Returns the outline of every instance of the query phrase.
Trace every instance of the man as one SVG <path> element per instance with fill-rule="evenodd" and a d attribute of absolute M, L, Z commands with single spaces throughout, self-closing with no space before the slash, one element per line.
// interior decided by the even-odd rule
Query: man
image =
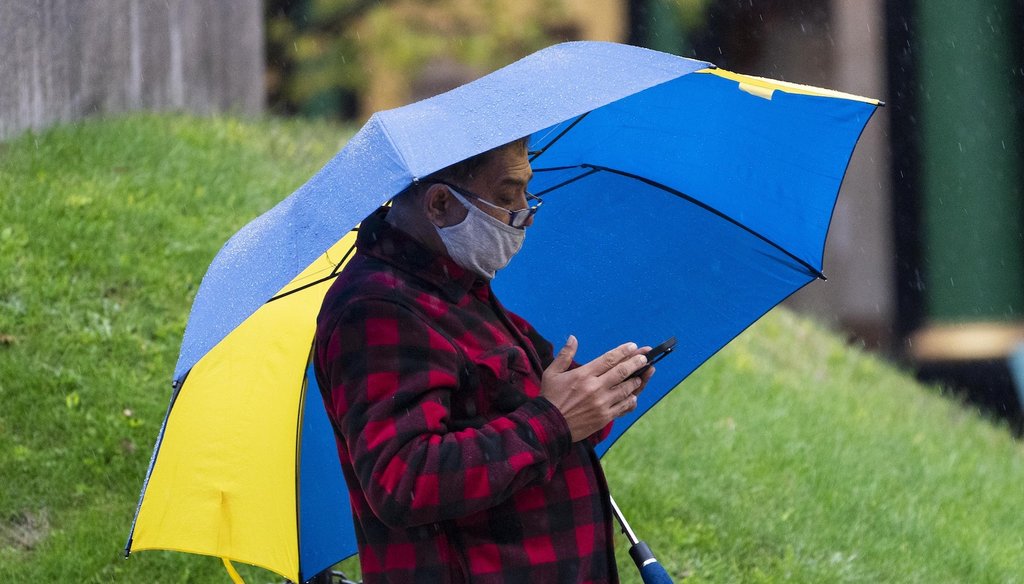
<path fill-rule="evenodd" d="M 613 419 L 635 409 L 636 397 L 654 372 L 653 367 L 631 377 L 646 364 L 645 348 L 627 342 L 581 367 L 573 363 L 578 341 L 571 335 L 556 357 L 550 345 L 523 319 L 505 309 L 491 291 L 490 280 L 518 250 L 538 208 L 525 190 L 532 174 L 524 138 L 466 160 L 419 181 L 361 224 L 356 253 L 326 295 L 318 320 L 314 360 L 317 378 L 336 434 L 342 466 L 350 490 L 364 582 L 617 582 L 607 486 L 593 447 L 607 432 Z"/>

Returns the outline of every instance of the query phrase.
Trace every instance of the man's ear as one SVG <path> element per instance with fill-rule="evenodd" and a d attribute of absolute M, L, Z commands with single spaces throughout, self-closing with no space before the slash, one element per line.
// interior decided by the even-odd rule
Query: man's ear
<path fill-rule="evenodd" d="M 454 210 L 452 206 L 457 204 L 448 187 L 442 184 L 434 183 L 429 186 L 423 195 L 421 200 L 425 216 L 437 227 L 446 227 L 454 223 L 452 215 Z"/>

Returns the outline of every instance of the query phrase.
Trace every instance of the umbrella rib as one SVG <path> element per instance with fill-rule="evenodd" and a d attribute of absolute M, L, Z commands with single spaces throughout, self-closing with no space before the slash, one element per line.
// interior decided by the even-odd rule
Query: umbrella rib
<path fill-rule="evenodd" d="M 127 541 L 124 548 L 124 557 L 127 559 L 130 555 L 134 537 L 135 530 L 141 509 L 142 504 L 155 466 L 157 456 L 163 441 L 170 414 L 174 404 L 179 394 L 187 374 L 180 379 L 172 382 L 172 395 L 152 453 L 135 512 Z"/>
<path fill-rule="evenodd" d="M 267 300 L 267 303 L 282 299 L 283 298 L 312 287 L 318 284 L 323 284 L 329 280 L 333 280 L 338 277 L 338 270 L 345 262 L 355 249 L 354 245 L 348 249 L 343 258 L 331 270 L 331 274 L 313 281 L 308 284 L 304 284 L 293 290 L 279 294 Z"/>
<path fill-rule="evenodd" d="M 566 180 L 556 185 L 536 193 L 531 193 L 537 197 L 541 197 L 550 192 L 598 172 L 600 170 L 595 168 L 591 168 L 582 174 L 581 174 Z M 580 168 L 579 166 L 571 168 Z"/>
<path fill-rule="evenodd" d="M 355 250 L 355 245 L 352 245 L 343 257 L 332 269 L 330 274 L 314 281 L 275 296 L 267 300 L 267 303 L 277 300 L 317 285 L 337 277 L 340 270 Z M 353 231 L 357 231 L 355 228 Z"/>
<path fill-rule="evenodd" d="M 267 303 L 284 298 L 290 295 L 304 290 L 335 278 L 337 277 L 338 273 L 332 270 L 332 272 L 328 275 L 289 291 L 277 295 L 267 300 Z"/>
<path fill-rule="evenodd" d="M 566 166 L 537 168 L 532 169 L 534 173 L 558 171 L 572 169 L 581 167 L 581 165 L 568 165 Z"/>
<path fill-rule="evenodd" d="M 538 151 L 533 152 L 529 160 L 531 163 L 544 153 L 560 139 L 587 116 L 590 112 L 588 111 L 577 117 L 574 121 L 547 144 Z"/>
<path fill-rule="evenodd" d="M 335 266 L 332 270 L 331 276 L 335 276 L 339 273 L 340 269 L 344 266 L 347 260 L 352 254 L 356 247 L 353 243 L 343 257 Z M 358 232 L 358 229 L 354 229 L 351 231 Z"/>
<path fill-rule="evenodd" d="M 302 492 L 301 488 L 302 476 L 302 441 L 305 410 L 305 401 L 308 396 L 308 367 L 313 358 L 314 347 L 311 342 L 310 352 L 307 358 L 307 368 L 303 373 L 300 383 L 301 390 L 297 414 L 299 422 L 296 426 L 295 459 L 295 506 L 296 528 L 296 548 L 298 561 L 297 582 L 303 582 L 307 579 L 303 577 L 302 548 L 303 543 L 302 536 L 302 503 L 301 498 Z"/>
<path fill-rule="evenodd" d="M 631 173 L 603 166 L 588 164 L 583 164 L 579 166 L 608 172 L 636 180 L 665 191 L 681 198 L 731 223 L 777 249 L 804 267 L 818 279 L 827 280 L 826 276 L 819 270 L 804 260 L 798 257 L 780 245 L 733 218 L 691 196 L 653 180 Z"/>

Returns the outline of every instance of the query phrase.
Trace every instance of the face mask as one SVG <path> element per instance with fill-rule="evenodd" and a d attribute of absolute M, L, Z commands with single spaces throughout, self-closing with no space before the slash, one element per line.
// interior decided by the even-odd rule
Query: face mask
<path fill-rule="evenodd" d="M 498 270 L 502 269 L 520 249 L 525 238 L 525 230 L 508 225 L 498 220 L 481 210 L 454 190 L 450 189 L 455 198 L 469 211 L 463 222 L 444 228 L 435 227 L 450 256 L 457 264 L 486 278 L 492 279 Z"/>

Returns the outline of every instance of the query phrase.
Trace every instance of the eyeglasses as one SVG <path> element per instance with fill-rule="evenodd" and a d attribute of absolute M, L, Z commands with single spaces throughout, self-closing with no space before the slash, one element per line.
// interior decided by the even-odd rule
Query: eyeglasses
<path fill-rule="evenodd" d="M 475 199 L 486 205 L 509 215 L 508 225 L 522 229 L 531 217 L 537 213 L 543 202 L 540 198 L 528 192 L 524 193 L 528 202 L 536 202 L 536 204 L 517 210 L 509 210 L 489 202 L 482 197 L 462 187 L 458 187 L 447 182 L 441 181 L 437 181 L 438 184 L 442 184 L 459 193 L 470 198 Z"/>

